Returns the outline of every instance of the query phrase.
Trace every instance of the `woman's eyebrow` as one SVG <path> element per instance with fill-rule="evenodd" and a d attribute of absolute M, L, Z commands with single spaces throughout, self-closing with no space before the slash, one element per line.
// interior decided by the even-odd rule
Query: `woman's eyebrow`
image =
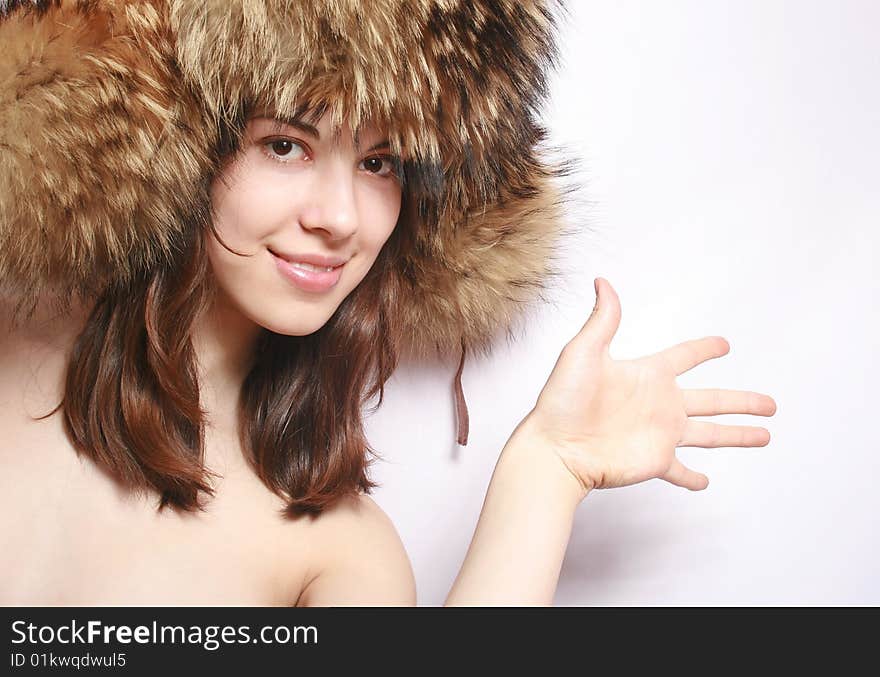
<path fill-rule="evenodd" d="M 270 116 L 278 123 L 300 129 L 312 135 L 319 140 L 321 137 L 318 129 L 312 125 L 297 117 L 290 117 L 275 115 Z M 390 148 L 390 141 L 387 139 L 375 144 L 364 152 L 371 152 L 382 149 Z M 355 144 L 359 143 L 359 134 L 355 132 Z"/>
<path fill-rule="evenodd" d="M 373 151 L 390 147 L 390 142 L 388 138 L 386 138 L 380 142 L 377 143 L 365 151 L 360 151 L 361 134 L 362 130 L 359 128 L 355 130 L 353 135 L 354 143 L 359 152 L 373 152 Z"/>
<path fill-rule="evenodd" d="M 320 134 L 317 128 L 298 117 L 288 117 L 266 112 L 262 117 L 274 120 L 278 126 L 284 125 L 297 128 L 310 134 L 320 140 Z"/>
<path fill-rule="evenodd" d="M 390 144 L 389 140 L 385 140 L 374 145 L 365 151 L 363 152 L 370 152 L 381 149 L 389 148 Z"/>

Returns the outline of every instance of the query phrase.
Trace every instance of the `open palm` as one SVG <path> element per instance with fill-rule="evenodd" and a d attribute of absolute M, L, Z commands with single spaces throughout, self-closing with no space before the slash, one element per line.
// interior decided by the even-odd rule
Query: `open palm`
<path fill-rule="evenodd" d="M 618 296 L 606 279 L 596 279 L 597 305 L 583 329 L 566 345 L 525 424 L 545 444 L 552 448 L 586 489 L 621 487 L 657 477 L 692 490 L 704 489 L 708 484 L 706 476 L 686 468 L 675 456 L 675 447 L 762 447 L 769 443 L 770 433 L 762 427 L 723 425 L 689 418 L 722 414 L 774 415 L 777 406 L 771 397 L 754 392 L 714 389 L 680 390 L 674 378 L 707 360 L 728 354 L 730 347 L 725 338 L 710 337 L 688 341 L 635 360 L 613 360 L 608 353 L 610 343 L 619 326 L 621 313 Z"/>

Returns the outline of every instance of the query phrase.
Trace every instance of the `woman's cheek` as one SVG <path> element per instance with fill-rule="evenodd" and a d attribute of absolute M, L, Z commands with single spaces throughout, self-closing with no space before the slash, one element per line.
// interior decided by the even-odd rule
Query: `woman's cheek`
<path fill-rule="evenodd" d="M 255 169 L 248 173 L 247 179 L 238 186 L 235 195 L 235 220 L 240 234 L 246 238 L 261 239 L 272 232 L 273 224 L 285 221 L 297 199 L 292 193 L 290 183 L 272 173 Z"/>
<path fill-rule="evenodd" d="M 402 199 L 399 184 L 393 184 L 393 186 L 383 200 L 379 212 L 381 215 L 379 222 L 382 225 L 378 229 L 378 235 L 379 240 L 378 249 L 384 244 L 393 232 L 399 218 L 402 203 Z"/>

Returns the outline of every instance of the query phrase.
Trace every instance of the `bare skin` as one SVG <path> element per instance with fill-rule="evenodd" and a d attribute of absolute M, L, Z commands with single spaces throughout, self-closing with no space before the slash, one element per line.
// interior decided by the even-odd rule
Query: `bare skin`
<path fill-rule="evenodd" d="M 236 401 L 257 331 L 264 329 L 289 336 L 307 336 L 319 330 L 367 274 L 399 220 L 403 196 L 390 141 L 378 120 L 355 133 L 331 134 L 329 120 L 276 120 L 270 109 L 247 121 L 239 151 L 219 164 L 210 191 L 212 224 L 234 252 L 208 239 L 207 253 L 213 276 L 230 303 L 212 309 L 192 335 L 199 361 L 200 402 L 207 414 L 204 464 L 216 477 L 204 513 L 156 512 L 157 496 L 132 494 L 75 452 L 64 433 L 61 414 L 37 420 L 60 402 L 67 355 L 84 318 L 45 316 L 16 332 L 2 328 L 6 315 L 0 307 L 0 595 L 4 604 L 412 604 L 415 600 L 412 570 L 393 525 L 369 497 L 350 496 L 316 519 L 285 520 L 279 513 L 284 502 L 261 485 L 241 454 L 236 427 Z M 689 417 L 733 413 L 772 416 L 776 403 L 755 393 L 681 391 L 674 377 L 728 350 L 721 337 L 692 342 L 648 358 L 623 362 L 610 359 L 607 350 L 620 318 L 616 297 L 606 281 L 601 308 L 563 352 L 533 411 L 518 427 L 501 453 L 468 554 L 446 602 L 451 603 L 551 603 L 577 505 L 594 489 L 618 487 L 658 478 L 695 491 L 705 489 L 709 479 L 683 466 L 675 457 L 676 446 L 761 446 L 770 442 L 767 430 L 694 421 Z M 302 282 L 311 277 L 302 257 L 339 270 L 339 284 L 318 293 Z M 37 160 L 37 174 L 52 180 L 33 182 L 26 166 L 18 179 L 49 189 L 73 185 L 56 175 L 64 165 Z M 52 146 L 30 142 L 43 133 L 39 114 L 32 125 L 16 124 L 25 154 Z M 111 134 L 73 143 L 74 149 L 92 148 L 105 138 L 115 154 L 127 151 Z M 110 69 L 116 86 L 122 70 L 109 57 L 101 68 L 81 71 L 92 80 Z M 58 197 L 62 206 L 92 204 L 91 197 L 67 189 Z M 389 113 L 388 99 L 374 103 L 358 95 L 359 110 Z M 101 40 L 91 40 L 80 61 L 101 57 Z M 168 119 L 148 98 L 139 105 L 151 118 Z M 480 199 L 468 200 L 468 214 L 479 220 Z M 143 167 L 143 148 L 122 167 Z M 124 205 L 131 201 L 130 179 L 122 181 Z M 40 223 L 38 228 L 65 230 L 67 223 Z M 73 129 L 61 124 L 45 138 Z M 134 140 L 142 147 L 152 135 L 144 133 Z M 130 239 L 120 231 L 119 247 Z M 173 163 L 156 171 L 174 171 Z"/>
<path fill-rule="evenodd" d="M 309 603 L 304 592 L 320 573 L 350 571 L 355 585 L 339 584 L 333 603 L 415 603 L 413 575 L 394 527 L 374 502 L 364 495 L 345 500 L 318 518 L 287 519 L 278 515 L 284 502 L 265 487 L 243 459 L 234 431 L 219 424 L 210 425 L 206 437 L 206 466 L 220 475 L 214 482 L 216 492 L 203 513 L 156 512 L 156 494 L 137 495 L 120 486 L 87 458 L 79 457 L 64 434 L 60 412 L 42 421 L 32 419 L 50 411 L 59 401 L 68 351 L 85 315 L 84 310 L 59 319 L 43 308 L 31 323 L 12 331 L 5 325 L 0 336 L 0 468 L 0 572 L 0 604 L 99 605 L 289 605 Z M 216 359 L 210 390 L 215 402 L 227 401 L 235 380 L 221 368 L 223 359 Z M 215 422 L 233 420 L 215 406 L 212 411 Z M 358 542 L 360 533 L 369 534 L 367 542 Z"/>
<path fill-rule="evenodd" d="M 4 538 L 0 552 L 0 604 L 297 604 L 307 606 L 362 604 L 414 604 L 415 592 L 412 570 L 398 535 L 385 514 L 366 496 L 353 496 L 315 520 L 282 521 L 277 517 L 278 500 L 262 487 L 244 463 L 233 432 L 214 422 L 207 436 L 206 464 L 223 476 L 206 513 L 182 516 L 168 512 L 157 515 L 151 502 L 125 493 L 87 462 L 78 460 L 63 434 L 58 416 L 36 423 L 28 415 L 46 412 L 57 403 L 66 351 L 77 330 L 76 322 L 36 325 L 21 333 L 3 332 L 0 340 L 0 424 L 8 435 L 0 449 L 0 533 Z M 777 405 L 767 395 L 738 391 L 678 389 L 674 378 L 705 361 L 725 355 L 730 346 L 720 336 L 689 341 L 637 360 L 613 361 L 607 351 L 620 322 L 620 303 L 611 285 L 599 279 L 597 306 L 582 330 L 565 347 L 533 409 L 516 429 L 499 457 L 468 553 L 445 604 L 551 604 L 577 506 L 594 489 L 618 487 L 658 478 L 694 491 L 706 489 L 708 478 L 684 466 L 674 457 L 676 447 L 757 447 L 769 443 L 769 431 L 751 426 L 726 426 L 689 418 L 729 413 L 773 416 Z M 229 412 L 215 403 L 230 401 L 247 343 L 212 340 L 211 324 L 196 332 L 210 422 L 230 420 Z M 229 329 L 220 312 L 218 328 Z"/>
<path fill-rule="evenodd" d="M 211 238 L 206 249 L 218 291 L 215 305 L 193 326 L 192 339 L 199 370 L 200 404 L 206 415 L 204 464 L 216 476 L 203 513 L 156 512 L 156 494 L 136 495 L 117 484 L 86 458 L 79 458 L 64 433 L 61 414 L 35 421 L 59 404 L 68 354 L 89 310 L 83 304 L 61 317 L 44 307 L 25 327 L 8 328 L 9 308 L 0 307 L 0 469 L 0 604 L 411 604 L 416 601 L 413 574 L 399 537 L 389 519 L 368 496 L 350 496 L 316 518 L 282 518 L 283 499 L 269 492 L 246 462 L 238 441 L 236 402 L 262 328 L 291 336 L 309 334 L 319 329 L 367 272 L 395 226 L 400 208 L 401 186 L 392 173 L 380 130 L 366 125 L 357 143 L 351 134 L 335 142 L 326 114 L 316 126 L 305 128 L 260 117 L 248 122 L 246 142 L 211 186 L 215 224 L 227 243 L 250 256 L 233 256 Z M 340 283 L 324 294 L 297 291 L 280 276 L 269 249 L 280 251 L 334 255 L 347 261 Z"/>
<path fill-rule="evenodd" d="M 725 356 L 731 347 L 721 336 L 687 341 L 636 360 L 613 360 L 608 352 L 621 320 L 621 306 L 616 292 L 606 279 L 596 278 L 597 300 L 593 312 L 579 333 L 566 344 L 532 411 L 523 419 L 507 443 L 496 466 L 468 554 L 447 599 L 447 605 L 494 604 L 551 604 L 577 507 L 593 490 L 621 487 L 657 478 L 694 492 L 708 488 L 708 477 L 683 465 L 674 454 L 677 447 L 763 447 L 770 442 L 770 432 L 763 427 L 726 425 L 690 418 L 732 413 L 772 417 L 776 411 L 776 401 L 762 393 L 716 389 L 681 390 L 674 378 L 706 361 Z"/>

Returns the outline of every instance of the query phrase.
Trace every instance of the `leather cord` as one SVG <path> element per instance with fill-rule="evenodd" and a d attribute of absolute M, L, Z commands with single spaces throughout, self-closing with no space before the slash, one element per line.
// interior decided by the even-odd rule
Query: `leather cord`
<path fill-rule="evenodd" d="M 467 445 L 469 429 L 469 418 L 468 411 L 461 382 L 461 377 L 464 365 L 466 353 L 466 348 L 464 340 L 462 340 L 462 349 L 460 362 L 455 376 L 454 387 L 456 409 L 457 421 L 457 443 L 463 446 Z"/>

